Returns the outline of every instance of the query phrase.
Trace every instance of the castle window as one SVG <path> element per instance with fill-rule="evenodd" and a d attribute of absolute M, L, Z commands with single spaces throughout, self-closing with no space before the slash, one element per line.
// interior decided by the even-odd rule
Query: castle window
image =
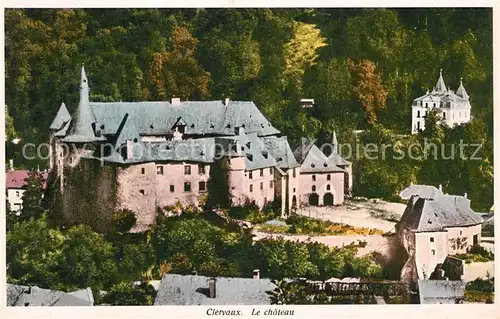
<path fill-rule="evenodd" d="M 73 164 L 73 158 L 71 157 L 69 157 L 69 163 L 72 164 Z"/>
<path fill-rule="evenodd" d="M 205 165 L 200 165 L 202 164 L 198 165 L 198 174 L 203 175 L 207 174 L 206 173 L 205 169 Z"/>
<path fill-rule="evenodd" d="M 417 118 L 420 118 L 420 111 L 417 111 Z"/>
<path fill-rule="evenodd" d="M 249 179 L 253 179 L 253 173 L 251 170 L 249 173 Z"/>
<path fill-rule="evenodd" d="M 175 186 L 174 185 L 170 185 L 170 192 L 173 192 L 171 193 L 175 192 Z"/>
<path fill-rule="evenodd" d="M 20 198 L 18 197 L 20 197 L 20 192 L 18 191 L 16 191 L 16 197 Z"/>
<path fill-rule="evenodd" d="M 293 192 L 295 193 L 296 192 L 296 188 L 293 188 Z"/>
<path fill-rule="evenodd" d="M 164 171 L 163 173 L 163 166 L 157 166 L 157 175 L 163 175 Z"/>
<path fill-rule="evenodd" d="M 273 188 L 273 181 L 270 181 L 269 186 L 271 188 Z"/>
<path fill-rule="evenodd" d="M 145 193 L 146 192 L 142 189 L 139 190 L 139 191 L 141 195 L 144 195 Z"/>
<path fill-rule="evenodd" d="M 312 175 L 312 181 L 316 181 L 316 175 Z"/>
<path fill-rule="evenodd" d="M 428 107 L 428 103 L 426 101 L 425 106 L 427 109 Z"/>
<path fill-rule="evenodd" d="M 263 182 L 260 182 L 260 190 L 263 190 L 264 189 L 263 184 Z"/>
<path fill-rule="evenodd" d="M 460 231 L 460 236 L 462 236 L 462 231 Z"/>
<path fill-rule="evenodd" d="M 330 190 L 330 186 L 329 184 L 326 186 L 326 190 Z"/>
<path fill-rule="evenodd" d="M 314 184 L 312 187 L 312 191 L 315 192 L 316 191 L 316 187 Z"/>
<path fill-rule="evenodd" d="M 433 107 L 435 108 L 436 107 L 436 103 L 433 103 Z"/>
<path fill-rule="evenodd" d="M 331 180 L 331 176 L 329 173 L 327 176 L 327 180 L 330 181 Z"/>
<path fill-rule="evenodd" d="M 189 182 L 185 182 L 184 185 L 184 192 L 191 192 L 191 183 Z"/>
<path fill-rule="evenodd" d="M 205 192 L 206 190 L 206 182 L 204 181 L 200 181 L 199 184 L 199 192 Z"/>
<path fill-rule="evenodd" d="M 434 242 L 434 237 L 430 237 L 430 242 Z"/>
<path fill-rule="evenodd" d="M 417 130 L 420 130 L 420 122 L 417 122 Z"/>
<path fill-rule="evenodd" d="M 145 174 L 145 168 L 143 168 L 145 167 L 141 168 L 141 174 Z"/>
<path fill-rule="evenodd" d="M 272 168 L 269 168 L 269 175 L 272 175 L 273 173 Z"/>
<path fill-rule="evenodd" d="M 184 174 L 187 175 L 191 175 L 191 166 L 189 165 L 185 165 L 184 168 Z"/>
<path fill-rule="evenodd" d="M 294 167 L 293 172 L 293 176 L 295 179 L 296 175 L 296 170 Z"/>
<path fill-rule="evenodd" d="M 446 119 L 446 114 L 447 113 L 443 112 L 443 119 Z"/>
<path fill-rule="evenodd" d="M 260 177 L 263 177 L 264 173 L 264 170 L 262 169 L 260 169 Z"/>
<path fill-rule="evenodd" d="M 431 250 L 433 256 L 434 256 L 436 251 L 435 250 Z"/>
<path fill-rule="evenodd" d="M 253 192 L 253 186 L 251 183 L 249 186 L 249 192 Z"/>

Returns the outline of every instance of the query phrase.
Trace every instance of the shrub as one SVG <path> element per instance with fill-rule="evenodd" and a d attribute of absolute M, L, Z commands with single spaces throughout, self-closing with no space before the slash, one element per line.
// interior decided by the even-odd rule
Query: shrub
<path fill-rule="evenodd" d="M 342 224 L 302 216 L 295 215 L 288 218 L 286 221 L 290 226 L 289 233 L 293 234 L 316 235 L 349 235 L 353 234 L 368 235 L 382 235 L 383 231 L 379 230 Z"/>
<path fill-rule="evenodd" d="M 124 209 L 113 213 L 112 216 L 112 221 L 113 227 L 115 232 L 124 233 L 128 232 L 135 224 L 137 219 L 136 214 L 132 210 Z"/>
<path fill-rule="evenodd" d="M 493 260 L 494 260 L 494 253 L 490 251 L 479 245 L 475 245 L 465 254 L 457 254 L 456 257 L 460 259 L 462 259 L 468 264 L 472 262 L 487 262 Z"/>
<path fill-rule="evenodd" d="M 264 224 L 259 227 L 259 230 L 264 232 L 275 233 L 287 233 L 289 230 L 289 226 L 285 225 L 280 226 L 278 225 L 274 225 Z"/>

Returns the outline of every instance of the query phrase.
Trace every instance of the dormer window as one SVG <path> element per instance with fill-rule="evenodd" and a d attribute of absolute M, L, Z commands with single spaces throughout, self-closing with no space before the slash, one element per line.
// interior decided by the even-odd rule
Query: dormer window
<path fill-rule="evenodd" d="M 315 164 L 313 163 L 311 163 L 311 167 L 314 168 L 315 166 Z"/>
<path fill-rule="evenodd" d="M 210 124 L 210 128 L 213 129 L 214 127 L 214 125 L 212 124 Z"/>
<path fill-rule="evenodd" d="M 263 151 L 262 154 L 265 159 L 269 158 L 268 157 L 268 152 L 267 151 Z"/>
<path fill-rule="evenodd" d="M 246 156 L 249 161 L 253 161 L 253 155 L 251 154 L 246 154 Z"/>

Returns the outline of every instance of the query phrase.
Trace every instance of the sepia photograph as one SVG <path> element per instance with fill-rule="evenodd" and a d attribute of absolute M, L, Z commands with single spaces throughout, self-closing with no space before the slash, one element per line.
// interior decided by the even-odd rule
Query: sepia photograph
<path fill-rule="evenodd" d="M 198 316 L 296 316 L 296 305 L 364 305 L 495 304 L 493 53 L 493 7 L 289 8 L 75 8 L 4 8 L 4 113 L 5 239 L 5 307 L 202 306 Z M 264 306 L 248 310 L 236 306 Z"/>

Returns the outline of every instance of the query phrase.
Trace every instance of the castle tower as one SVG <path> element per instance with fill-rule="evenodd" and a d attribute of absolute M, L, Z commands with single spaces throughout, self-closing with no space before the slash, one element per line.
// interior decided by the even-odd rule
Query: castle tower
<path fill-rule="evenodd" d="M 89 87 L 84 67 L 83 65 L 81 71 L 80 94 L 80 99 L 78 108 L 74 115 L 67 135 L 63 140 L 64 142 L 75 143 L 85 143 L 101 141 L 106 141 L 105 137 L 101 136 L 96 136 L 95 131 L 96 120 L 90 106 L 89 95 Z"/>
<path fill-rule="evenodd" d="M 447 92 L 447 90 L 442 74 L 442 69 L 440 69 L 440 75 L 438 80 L 435 86 L 433 91 L 436 92 Z"/>
<path fill-rule="evenodd" d="M 461 76 L 460 81 L 460 85 L 456 92 L 456 96 L 457 95 L 463 98 L 468 100 L 469 98 L 469 96 L 466 91 L 463 85 L 462 78 Z"/>

